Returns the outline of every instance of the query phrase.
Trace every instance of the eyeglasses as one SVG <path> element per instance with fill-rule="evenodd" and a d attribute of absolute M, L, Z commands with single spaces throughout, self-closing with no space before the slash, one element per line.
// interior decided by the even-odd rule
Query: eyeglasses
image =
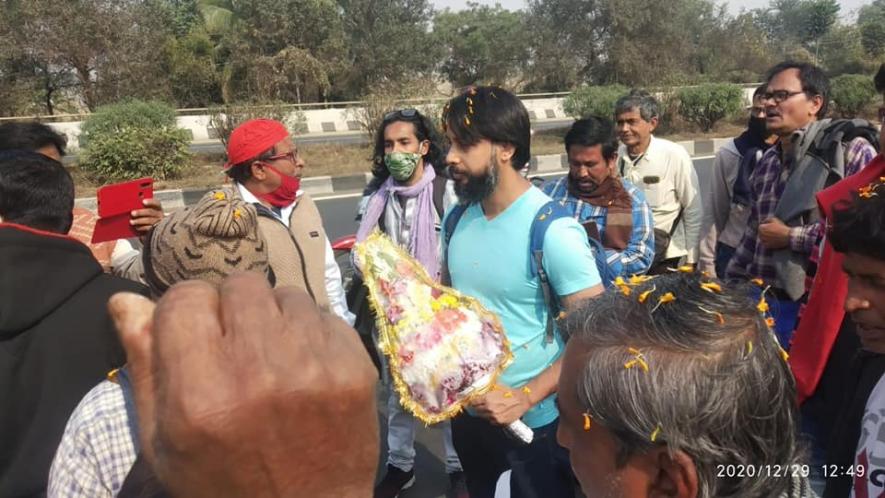
<path fill-rule="evenodd" d="M 269 157 L 265 160 L 272 161 L 284 159 L 288 159 L 294 163 L 296 162 L 297 158 L 297 153 L 294 151 L 284 153 L 280 154 Z"/>
<path fill-rule="evenodd" d="M 418 111 L 413 108 L 408 108 L 406 109 L 396 110 L 388 113 L 384 115 L 383 120 L 389 120 L 398 117 L 412 118 L 418 115 Z"/>
<path fill-rule="evenodd" d="M 779 104 L 792 97 L 806 92 L 802 91 L 798 91 L 792 92 L 785 90 L 781 90 L 777 91 L 771 92 L 766 92 L 760 95 L 763 101 L 763 102 L 771 100 L 776 104 Z"/>

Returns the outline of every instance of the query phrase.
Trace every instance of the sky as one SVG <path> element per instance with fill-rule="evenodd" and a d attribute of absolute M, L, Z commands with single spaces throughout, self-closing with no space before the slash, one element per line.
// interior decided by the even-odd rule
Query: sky
<path fill-rule="evenodd" d="M 730 12 L 734 14 L 738 13 L 742 8 L 749 9 L 763 7 L 769 4 L 769 0 L 733 0 L 725 2 L 716 2 L 719 3 L 727 3 Z M 860 6 L 870 3 L 870 0 L 840 0 L 842 18 L 853 20 L 853 15 Z M 525 7 L 525 0 L 472 0 L 483 5 L 493 5 L 498 3 L 503 7 L 510 10 L 517 10 Z M 468 0 L 431 0 L 437 9 L 450 8 L 453 10 L 460 10 L 467 6 Z"/>

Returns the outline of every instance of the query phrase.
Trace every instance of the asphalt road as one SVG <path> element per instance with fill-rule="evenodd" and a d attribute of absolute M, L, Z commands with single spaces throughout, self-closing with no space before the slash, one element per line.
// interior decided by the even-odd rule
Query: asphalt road
<path fill-rule="evenodd" d="M 442 438 L 443 434 L 440 426 L 426 427 L 418 421 L 417 426 L 415 448 L 417 453 L 415 466 L 416 480 L 412 487 L 400 494 L 400 498 L 444 498 L 448 485 L 448 480 L 444 466 L 445 456 Z M 326 231 L 331 240 L 355 233 L 357 225 L 354 219 L 360 196 L 359 192 L 351 194 L 343 194 L 317 198 L 316 202 L 323 218 Z M 381 430 L 381 447 L 378 466 L 379 471 L 378 478 L 382 476 L 385 468 L 387 451 L 386 437 L 387 389 L 379 384 L 378 393 L 379 423 Z M 693 159 L 702 190 L 706 189 L 713 161 L 712 156 Z M 558 173 L 547 176 L 551 179 L 559 177 L 563 173 Z"/>

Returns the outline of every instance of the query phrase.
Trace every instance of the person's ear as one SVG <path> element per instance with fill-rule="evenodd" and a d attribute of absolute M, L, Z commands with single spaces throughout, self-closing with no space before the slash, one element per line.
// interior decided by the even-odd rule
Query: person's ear
<path fill-rule="evenodd" d="M 515 154 L 515 145 L 507 143 L 509 144 L 498 144 L 496 148 L 497 150 L 497 155 L 496 159 L 499 165 L 511 165 Z"/>
<path fill-rule="evenodd" d="M 616 177 L 619 176 L 618 167 L 617 169 L 618 154 L 619 153 L 615 152 L 611 159 L 607 160 L 607 166 L 612 176 Z"/>
<path fill-rule="evenodd" d="M 267 171 L 263 162 L 261 161 L 255 161 L 250 165 L 251 171 L 251 176 L 258 181 L 264 181 L 267 177 Z"/>
<path fill-rule="evenodd" d="M 698 482 L 697 469 L 691 457 L 682 451 L 670 452 L 667 447 L 662 446 L 653 450 L 655 462 L 656 476 L 650 484 L 649 493 L 649 498 L 698 498 Z"/>
<path fill-rule="evenodd" d="M 823 97 L 820 95 L 816 95 L 809 100 L 810 105 L 809 110 L 810 116 L 815 117 L 817 116 L 819 112 L 823 105 Z"/>
<path fill-rule="evenodd" d="M 655 117 L 653 117 L 649 120 L 650 128 L 650 132 L 654 132 L 657 127 L 659 123 L 659 119 L 656 115 Z"/>
<path fill-rule="evenodd" d="M 418 154 L 423 157 L 424 156 L 429 152 L 430 146 L 430 141 L 428 140 L 423 140 L 425 141 L 420 142 L 419 147 Z"/>

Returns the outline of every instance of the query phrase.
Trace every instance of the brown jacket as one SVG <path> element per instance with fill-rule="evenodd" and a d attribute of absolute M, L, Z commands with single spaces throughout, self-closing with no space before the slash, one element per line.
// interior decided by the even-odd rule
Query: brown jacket
<path fill-rule="evenodd" d="M 270 209 L 262 205 L 256 205 L 260 230 L 268 245 L 269 263 L 276 279 L 275 287 L 288 286 L 295 286 L 305 290 L 322 309 L 329 310 L 330 303 L 325 284 L 326 236 L 318 209 L 308 194 L 304 193 L 299 197 L 291 214 L 288 228 L 274 216 Z M 241 197 L 237 188 L 233 188 L 232 194 L 237 197 Z"/>

